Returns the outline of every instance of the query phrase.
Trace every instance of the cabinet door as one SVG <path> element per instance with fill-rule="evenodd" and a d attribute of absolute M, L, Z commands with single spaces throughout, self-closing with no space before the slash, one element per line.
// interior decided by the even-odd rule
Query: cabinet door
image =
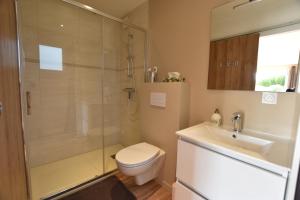
<path fill-rule="evenodd" d="M 205 200 L 205 199 L 180 183 L 177 182 L 173 184 L 172 200 Z"/>
<path fill-rule="evenodd" d="M 259 33 L 253 33 L 255 34 L 246 35 L 241 37 L 240 46 L 240 52 L 239 59 L 240 67 L 239 65 L 240 73 L 240 79 L 239 90 L 255 90 L 255 78 L 257 67 L 258 52 L 259 42 Z"/>
<path fill-rule="evenodd" d="M 283 200 L 286 186 L 286 179 L 283 177 L 245 163 L 192 144 L 179 140 L 178 144 L 177 167 L 177 171 L 176 175 L 178 180 L 193 189 L 204 197 L 210 200 Z"/>
<path fill-rule="evenodd" d="M 253 33 L 255 34 L 244 35 L 216 41 L 212 41 L 210 47 L 210 61 L 208 79 L 208 89 L 231 90 L 255 90 L 255 76 L 257 65 L 258 46 L 259 40 L 259 33 Z"/>
<path fill-rule="evenodd" d="M 215 41 L 211 42 L 210 49 L 210 63 L 209 72 L 208 85 L 208 89 L 224 89 L 225 87 L 225 69 L 226 71 L 225 65 L 227 61 L 227 50 L 226 52 L 227 46 L 227 40 L 222 40 L 218 41 Z"/>

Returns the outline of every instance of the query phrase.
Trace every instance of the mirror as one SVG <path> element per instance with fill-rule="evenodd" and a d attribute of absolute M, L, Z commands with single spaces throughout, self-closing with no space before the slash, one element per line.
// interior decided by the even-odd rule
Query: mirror
<path fill-rule="evenodd" d="M 268 91 L 277 92 L 293 92 L 297 91 L 300 48 L 300 0 L 235 0 L 212 10 L 211 19 L 211 30 L 210 59 L 208 83 L 208 89 L 231 90 Z"/>

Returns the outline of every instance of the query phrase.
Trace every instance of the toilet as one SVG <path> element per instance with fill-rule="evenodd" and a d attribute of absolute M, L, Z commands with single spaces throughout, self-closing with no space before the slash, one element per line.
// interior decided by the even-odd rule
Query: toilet
<path fill-rule="evenodd" d="M 128 176 L 133 176 L 137 185 L 142 185 L 157 177 L 162 166 L 165 158 L 165 152 L 159 148 L 150 144 L 146 143 L 139 143 L 125 148 L 119 151 L 116 155 L 116 160 L 119 170 L 124 174 Z"/>

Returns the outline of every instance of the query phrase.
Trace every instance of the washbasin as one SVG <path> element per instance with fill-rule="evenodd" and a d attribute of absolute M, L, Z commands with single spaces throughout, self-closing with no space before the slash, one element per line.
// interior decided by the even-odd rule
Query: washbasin
<path fill-rule="evenodd" d="M 204 122 L 204 123 L 182 130 L 176 132 L 180 139 L 189 142 L 198 146 L 226 156 L 263 169 L 278 174 L 282 176 L 287 177 L 290 170 L 290 155 L 288 149 L 289 143 L 284 142 L 277 139 L 263 136 L 261 134 L 247 133 L 243 132 L 236 135 L 230 128 L 215 127 L 211 122 Z"/>
<path fill-rule="evenodd" d="M 195 142 L 201 142 L 201 143 L 228 149 L 238 152 L 261 158 L 263 159 L 267 155 L 273 144 L 273 141 L 268 140 L 246 135 L 242 133 L 235 135 L 233 131 L 226 129 L 213 126 L 210 122 L 206 122 L 199 125 L 186 129 L 182 131 L 178 131 L 177 134 L 186 139 L 191 140 Z"/>

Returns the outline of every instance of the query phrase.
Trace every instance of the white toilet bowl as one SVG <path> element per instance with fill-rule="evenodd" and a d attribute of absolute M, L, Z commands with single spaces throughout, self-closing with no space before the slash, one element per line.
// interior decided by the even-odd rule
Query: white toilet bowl
<path fill-rule="evenodd" d="M 128 176 L 134 176 L 137 185 L 142 185 L 153 179 L 157 177 L 162 166 L 165 158 L 165 152 L 159 148 L 154 146 L 147 143 L 140 143 L 135 145 L 130 146 L 119 151 L 116 155 L 116 159 L 119 170 L 123 173 Z"/>

